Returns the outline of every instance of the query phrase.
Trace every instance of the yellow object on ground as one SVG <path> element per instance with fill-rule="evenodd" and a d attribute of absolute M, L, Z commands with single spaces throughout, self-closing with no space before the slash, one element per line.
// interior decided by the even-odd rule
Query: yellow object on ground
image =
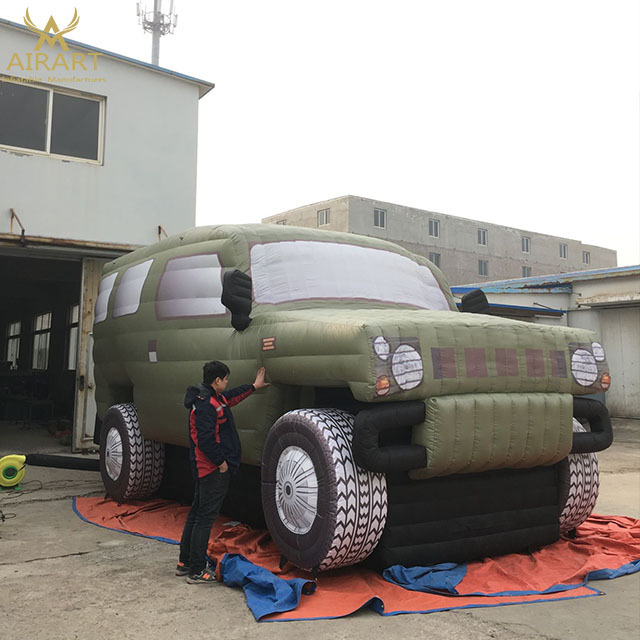
<path fill-rule="evenodd" d="M 26 464 L 26 456 L 22 455 L 8 455 L 0 458 L 0 487 L 12 487 L 18 485 L 23 478 L 26 472 L 25 468 Z"/>

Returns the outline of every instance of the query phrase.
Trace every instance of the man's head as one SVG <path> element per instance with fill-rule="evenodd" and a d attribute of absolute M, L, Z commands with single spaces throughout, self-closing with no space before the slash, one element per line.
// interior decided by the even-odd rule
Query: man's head
<path fill-rule="evenodd" d="M 206 362 L 203 368 L 203 384 L 212 387 L 217 392 L 224 391 L 227 385 L 230 370 L 227 365 L 219 361 Z"/>

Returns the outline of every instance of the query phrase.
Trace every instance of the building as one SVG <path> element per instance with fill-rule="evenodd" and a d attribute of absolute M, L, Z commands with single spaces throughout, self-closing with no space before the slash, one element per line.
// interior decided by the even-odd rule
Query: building
<path fill-rule="evenodd" d="M 301 207 L 265 218 L 261 222 L 323 228 L 382 238 L 395 242 L 413 252 L 426 257 L 439 266 L 451 284 L 459 284 L 479 280 L 487 281 L 575 271 L 580 269 L 616 267 L 617 263 L 616 251 L 596 246 L 584 244 L 577 240 L 542 234 L 360 197 L 349 195 Z"/>
<path fill-rule="evenodd" d="M 482 288 L 491 304 L 499 314 L 514 317 L 510 311 L 515 308 L 519 314 L 528 315 L 528 320 L 548 324 L 559 324 L 593 330 L 600 336 L 611 372 L 612 384 L 606 395 L 606 403 L 612 416 L 628 418 L 640 418 L 640 265 L 594 270 L 484 283 L 478 283 L 452 287 L 452 292 L 459 297 L 476 288 Z"/>
<path fill-rule="evenodd" d="M 0 419 L 50 418 L 73 424 L 73 450 L 91 447 L 96 410 L 93 395 L 91 332 L 101 268 L 104 263 L 141 245 L 155 243 L 162 236 L 195 226 L 196 170 L 199 99 L 213 88 L 213 84 L 63 38 L 57 30 L 39 25 L 52 36 L 40 36 L 20 25 L 0 19 L 0 289 Z"/>

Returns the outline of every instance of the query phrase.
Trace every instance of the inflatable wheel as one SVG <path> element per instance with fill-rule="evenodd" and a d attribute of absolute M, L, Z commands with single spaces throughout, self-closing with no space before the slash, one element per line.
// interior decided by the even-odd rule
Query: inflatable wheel
<path fill-rule="evenodd" d="M 346 412 L 333 409 L 294 410 L 282 416 L 272 427 L 265 441 L 262 466 L 262 499 L 266 523 L 273 539 L 285 557 L 300 568 L 308 570 L 325 570 L 357 563 L 370 555 L 381 537 L 386 522 L 387 506 L 386 481 L 384 474 L 370 472 L 356 465 L 351 448 L 354 417 Z"/>
<path fill-rule="evenodd" d="M 132 403 L 114 405 L 108 410 L 103 421 L 100 436 L 100 468 L 103 481 L 107 493 L 116 500 L 124 500 L 148 497 L 155 493 L 159 486 L 163 475 L 165 455 L 163 444 L 143 438 L 138 425 L 137 411 Z"/>
<path fill-rule="evenodd" d="M 560 517 L 560 532 L 564 534 L 580 526 L 589 516 L 593 511 L 598 496 L 599 484 L 599 474 L 597 457 L 595 453 L 583 453 L 581 454 L 570 454 L 563 463 L 561 485 L 563 493 L 566 497 L 562 502 L 563 506 Z M 574 417 L 573 426 L 573 432 L 586 432 L 583 427 Z"/>

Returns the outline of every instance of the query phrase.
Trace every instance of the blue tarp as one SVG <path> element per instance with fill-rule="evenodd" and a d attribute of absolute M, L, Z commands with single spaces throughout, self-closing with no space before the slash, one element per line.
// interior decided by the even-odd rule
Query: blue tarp
<path fill-rule="evenodd" d="M 224 584 L 231 587 L 241 587 L 244 591 L 247 603 L 257 621 L 269 614 L 284 612 L 295 609 L 298 605 L 302 594 L 308 595 L 315 592 L 316 583 L 298 578 L 286 579 L 280 578 L 266 569 L 252 563 L 241 554 L 225 554 L 220 563 L 220 569 Z"/>
<path fill-rule="evenodd" d="M 467 565 L 461 564 L 445 563 L 428 567 L 405 567 L 401 565 L 395 565 L 384 570 L 383 577 L 388 581 L 409 590 L 442 595 L 457 596 L 479 596 L 498 597 L 520 595 L 529 595 L 555 593 L 571 590 L 587 585 L 589 581 L 611 579 L 640 571 L 640 558 L 615 569 L 602 569 L 589 572 L 581 582 L 568 584 L 558 583 L 544 590 L 513 590 L 494 592 L 486 592 L 461 590 L 457 589 L 467 572 Z"/>

